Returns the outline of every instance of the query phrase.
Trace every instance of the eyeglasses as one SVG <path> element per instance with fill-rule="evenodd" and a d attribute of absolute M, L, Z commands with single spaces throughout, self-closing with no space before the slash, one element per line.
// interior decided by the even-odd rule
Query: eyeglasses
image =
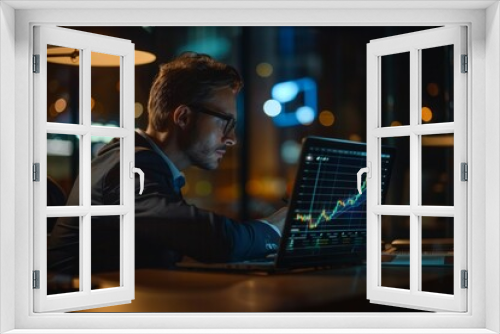
<path fill-rule="evenodd" d="M 214 111 L 203 106 L 190 106 L 193 110 L 199 112 L 213 116 L 214 116 L 221 119 L 226 121 L 223 131 L 223 135 L 226 136 L 235 128 L 236 124 L 236 120 L 234 116 L 224 113 L 216 111 Z"/>

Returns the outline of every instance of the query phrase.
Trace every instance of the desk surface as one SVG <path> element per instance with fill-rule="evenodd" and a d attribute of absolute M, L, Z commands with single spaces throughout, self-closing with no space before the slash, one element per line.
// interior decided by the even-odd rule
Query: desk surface
<path fill-rule="evenodd" d="M 136 270 L 136 297 L 130 304 L 94 309 L 86 312 L 372 312 L 399 312 L 408 310 L 371 304 L 366 299 L 366 266 L 353 267 L 316 271 L 308 271 L 278 274 L 203 272 L 183 270 Z M 101 288 L 117 286 L 118 278 L 116 274 L 100 274 L 98 278 Z M 394 268 L 395 280 L 399 269 Z"/>

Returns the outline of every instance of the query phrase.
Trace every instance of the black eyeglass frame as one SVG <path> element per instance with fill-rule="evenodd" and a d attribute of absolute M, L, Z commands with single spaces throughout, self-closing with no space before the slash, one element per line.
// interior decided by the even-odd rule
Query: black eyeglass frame
<path fill-rule="evenodd" d="M 193 105 L 189 106 L 192 110 L 206 114 L 225 120 L 226 122 L 223 132 L 223 135 L 226 136 L 236 127 L 237 122 L 234 116 L 225 113 L 212 110 L 204 106 L 200 105 Z"/>

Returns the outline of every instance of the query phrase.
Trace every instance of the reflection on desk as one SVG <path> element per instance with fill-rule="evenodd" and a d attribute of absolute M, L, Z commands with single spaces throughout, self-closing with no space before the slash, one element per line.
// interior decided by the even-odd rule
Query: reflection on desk
<path fill-rule="evenodd" d="M 306 271 L 278 274 L 207 272 L 180 270 L 136 270 L 135 284 L 136 288 L 135 299 L 129 304 L 93 309 L 82 312 L 401 312 L 413 310 L 371 304 L 366 298 L 366 266 L 360 266 L 314 271 Z M 118 274 L 99 274 L 100 288 L 116 285 Z M 390 269 L 394 275 L 390 275 L 397 286 L 398 267 Z M 435 275 L 441 277 L 443 273 Z"/>

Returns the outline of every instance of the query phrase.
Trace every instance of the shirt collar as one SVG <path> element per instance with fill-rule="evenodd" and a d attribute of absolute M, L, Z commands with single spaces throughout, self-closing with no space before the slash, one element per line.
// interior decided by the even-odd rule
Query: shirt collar
<path fill-rule="evenodd" d="M 168 157 L 150 137 L 141 129 L 137 129 L 136 132 L 141 135 L 145 139 L 146 139 L 151 146 L 155 152 L 161 156 L 168 166 L 172 174 L 174 185 L 178 192 L 185 184 L 185 178 L 184 174 L 180 171 Z"/>

